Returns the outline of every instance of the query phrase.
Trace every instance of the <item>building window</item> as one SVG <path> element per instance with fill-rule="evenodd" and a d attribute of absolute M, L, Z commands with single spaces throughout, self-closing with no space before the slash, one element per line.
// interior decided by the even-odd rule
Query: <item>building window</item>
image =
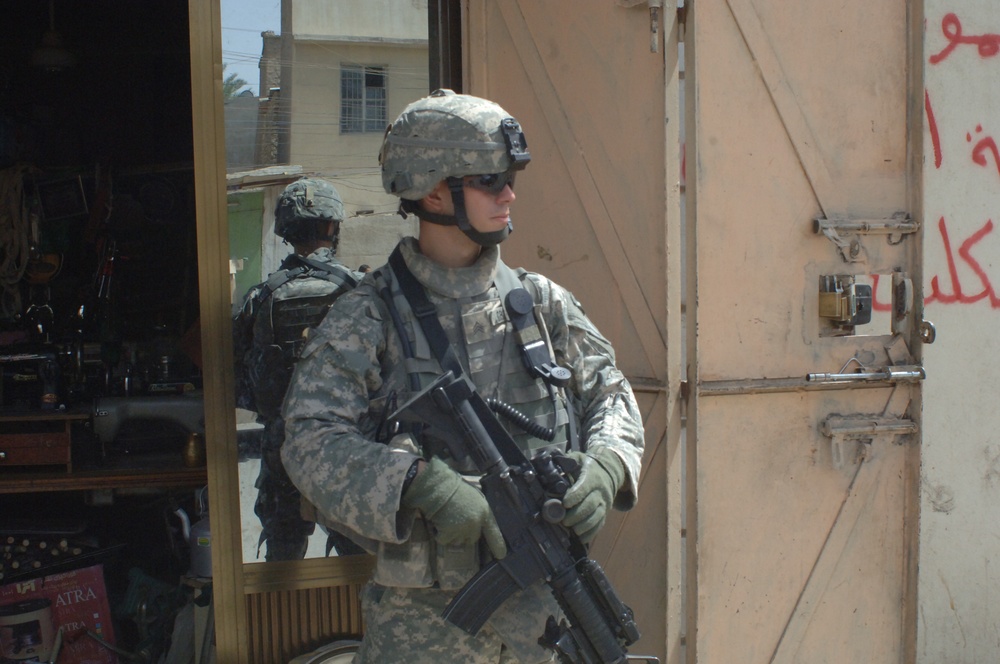
<path fill-rule="evenodd" d="M 385 67 L 369 66 L 341 65 L 341 104 L 340 127 L 341 133 L 383 132 L 387 123 L 386 114 L 386 85 L 387 79 Z"/>

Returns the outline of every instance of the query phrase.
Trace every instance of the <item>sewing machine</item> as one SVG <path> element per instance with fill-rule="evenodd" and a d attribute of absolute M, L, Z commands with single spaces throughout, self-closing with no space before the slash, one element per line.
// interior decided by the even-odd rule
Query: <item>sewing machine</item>
<path fill-rule="evenodd" d="M 0 354 L 0 413 L 6 413 L 22 411 L 55 411 L 60 407 L 61 372 L 54 349 L 47 347 L 29 348 L 16 348 L 11 352 Z"/>
<path fill-rule="evenodd" d="M 190 433 L 204 434 L 204 406 L 201 391 L 194 391 L 176 395 L 119 397 L 103 397 L 94 400 L 93 413 L 93 430 L 98 439 L 105 457 L 115 454 L 135 454 L 179 451 Z"/>

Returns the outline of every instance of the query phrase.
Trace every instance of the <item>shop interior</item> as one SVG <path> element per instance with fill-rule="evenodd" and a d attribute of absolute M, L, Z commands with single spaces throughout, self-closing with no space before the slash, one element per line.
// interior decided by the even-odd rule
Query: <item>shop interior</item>
<path fill-rule="evenodd" d="M 0 543 L 5 547 L 0 588 L 101 564 L 109 615 L 102 626 L 60 634 L 66 647 L 87 643 L 111 662 L 112 647 L 153 660 L 169 649 L 174 615 L 198 593 L 198 584 L 182 580 L 211 574 L 210 562 L 192 543 L 207 516 L 196 231 L 194 192 L 188 4 L 184 0 L 138 3 L 121 0 L 6 0 L 0 27 L 0 282 Z M 22 631 L 6 658 L 20 659 L 56 636 L 49 630 Z M 21 624 L 0 606 L 0 626 Z M 14 601 L 0 593 L 0 605 Z"/>

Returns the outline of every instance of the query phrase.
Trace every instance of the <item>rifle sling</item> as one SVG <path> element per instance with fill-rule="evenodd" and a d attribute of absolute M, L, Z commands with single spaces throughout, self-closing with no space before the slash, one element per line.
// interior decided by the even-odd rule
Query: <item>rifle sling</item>
<path fill-rule="evenodd" d="M 443 370 L 452 372 L 456 378 L 464 376 L 464 372 L 439 320 L 435 306 L 429 300 L 423 287 L 409 269 L 397 245 L 390 256 L 388 262 L 400 286 L 401 291 L 408 302 L 422 329 L 432 351 L 437 358 Z M 507 465 L 516 466 L 524 464 L 527 460 L 524 454 L 516 445 L 510 435 L 502 426 L 477 391 L 473 390 L 472 396 L 469 400 Z"/>
<path fill-rule="evenodd" d="M 423 288 L 406 264 L 397 245 L 389 258 L 389 263 L 405 297 L 418 320 L 431 348 L 444 370 L 450 371 L 457 377 L 463 375 L 463 370 L 437 316 L 436 308 L 429 300 Z"/>

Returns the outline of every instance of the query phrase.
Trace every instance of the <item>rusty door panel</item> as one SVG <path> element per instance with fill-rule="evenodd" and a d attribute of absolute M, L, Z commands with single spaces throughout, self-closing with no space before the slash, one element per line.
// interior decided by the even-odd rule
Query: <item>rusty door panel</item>
<path fill-rule="evenodd" d="M 816 295 L 820 274 L 886 274 L 903 261 L 911 247 L 874 237 L 864 245 L 867 261 L 845 264 L 832 242 L 814 232 L 814 217 L 887 218 L 906 209 L 906 78 L 903 71 L 905 7 L 897 2 L 894 14 L 881 18 L 888 8 L 871 14 L 872 3 L 854 2 L 853 12 L 840 6 L 734 0 L 703 3 L 696 11 L 695 35 L 702 35 L 710 47 L 698 49 L 697 79 L 698 131 L 694 177 L 699 191 L 697 235 L 699 244 L 698 305 L 702 319 L 712 323 L 700 326 L 698 365 L 703 380 L 743 376 L 797 376 L 837 362 L 843 353 L 835 340 L 819 340 Z M 850 40 L 836 36 L 853 29 Z M 870 30 L 870 40 L 855 31 Z"/>
<path fill-rule="evenodd" d="M 699 509 L 704 516 L 698 534 L 699 599 L 704 613 L 699 621 L 699 662 L 791 662 L 894 661 L 874 653 L 894 652 L 898 641 L 904 531 L 898 508 L 902 501 L 901 465 L 906 448 L 893 439 L 860 444 L 868 460 L 836 470 L 831 454 L 831 440 L 818 431 L 817 419 L 836 412 L 880 413 L 890 396 L 890 388 L 853 391 L 741 395 L 705 399 L 700 409 L 698 463 Z M 856 648 L 864 656 L 848 657 Z"/>
<path fill-rule="evenodd" d="M 589 11 L 564 11 L 563 2 L 541 3 L 502 0 L 470 7 L 470 25 L 487 31 L 478 45 L 473 39 L 467 65 L 470 92 L 493 97 L 524 124 L 533 162 L 518 185 L 513 234 L 502 250 L 506 261 L 539 270 L 574 291 L 601 330 L 625 350 L 620 360 L 629 375 L 653 379 L 662 371 L 665 342 L 665 274 L 663 58 L 648 52 L 648 42 L 634 43 L 649 30 L 643 13 L 626 11 L 609 3 L 589 3 Z"/>
<path fill-rule="evenodd" d="M 679 640 L 679 621 L 667 621 L 668 587 L 679 588 L 680 560 L 678 539 L 667 541 L 668 495 L 674 496 L 675 521 L 679 523 L 680 353 L 679 128 L 677 108 L 677 30 L 672 13 L 661 18 L 656 52 L 651 49 L 649 9 L 644 6 L 628 8 L 612 2 L 472 0 L 465 15 L 465 90 L 496 100 L 524 125 L 532 162 L 517 184 L 513 235 L 503 245 L 504 261 L 543 273 L 573 291 L 590 316 L 615 347 L 618 363 L 634 386 L 643 413 L 647 444 L 639 506 L 629 514 L 612 514 L 594 547 L 594 556 L 605 565 L 618 590 L 635 611 L 644 637 L 631 651 L 666 658 L 668 635 L 675 651 Z"/>
<path fill-rule="evenodd" d="M 692 388 L 687 433 L 687 662 L 777 662 L 904 661 L 912 640 L 913 561 L 920 408 L 920 381 L 809 382 L 807 375 L 866 372 L 919 363 L 918 322 L 920 233 L 817 233 L 817 220 L 870 220 L 873 227 L 915 216 L 908 136 L 912 90 L 908 79 L 909 15 L 906 3 L 787 3 L 776 0 L 701 0 L 689 6 L 687 24 L 687 199 L 691 254 L 688 275 L 693 316 L 687 329 Z M 907 302 L 896 321 L 887 311 L 868 328 L 839 331 L 819 311 L 821 282 L 836 274 L 874 282 L 882 302 Z M 904 434 L 842 437 L 850 427 L 895 428 Z M 834 455 L 846 449 L 869 453 L 844 464 Z M 901 285 L 895 296 L 885 288 L 894 276 Z"/>

